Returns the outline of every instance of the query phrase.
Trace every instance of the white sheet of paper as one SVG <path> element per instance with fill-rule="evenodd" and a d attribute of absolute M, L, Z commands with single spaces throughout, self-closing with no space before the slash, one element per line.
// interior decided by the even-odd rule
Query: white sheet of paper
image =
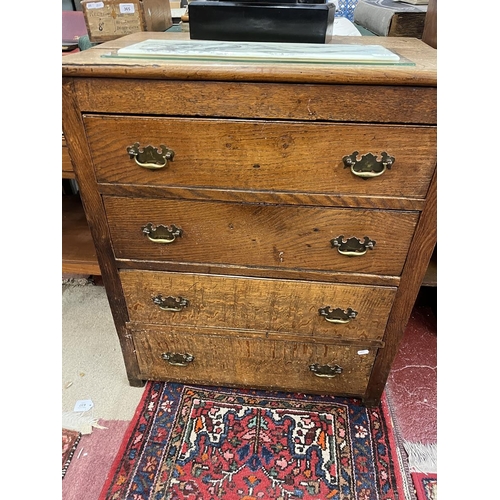
<path fill-rule="evenodd" d="M 73 411 L 76 412 L 83 412 L 87 411 L 93 407 L 94 406 L 92 400 L 88 399 L 89 400 L 78 400 L 75 405 Z"/>

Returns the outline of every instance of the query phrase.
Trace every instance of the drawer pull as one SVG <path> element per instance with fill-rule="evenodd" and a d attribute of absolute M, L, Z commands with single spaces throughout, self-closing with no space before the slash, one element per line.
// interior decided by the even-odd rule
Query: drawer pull
<path fill-rule="evenodd" d="M 142 227 L 142 232 L 147 235 L 148 239 L 153 242 L 157 243 L 166 244 L 173 243 L 177 237 L 182 237 L 182 229 L 177 227 L 173 225 L 169 227 L 161 225 L 155 227 L 152 223 L 148 223 L 146 226 Z"/>
<path fill-rule="evenodd" d="M 342 373 L 343 369 L 337 365 L 320 365 L 316 363 L 309 366 L 310 371 L 315 375 L 319 377 L 332 378 Z"/>
<path fill-rule="evenodd" d="M 173 161 L 175 152 L 164 145 L 160 145 L 159 148 L 149 145 L 143 148 L 140 147 L 139 143 L 135 143 L 134 145 L 126 147 L 131 159 L 132 157 L 140 167 L 152 170 L 155 170 L 163 168 L 168 164 L 168 161 Z"/>
<path fill-rule="evenodd" d="M 318 311 L 321 316 L 324 316 L 326 321 L 337 324 L 344 324 L 348 323 L 357 316 L 358 312 L 348 307 L 346 311 L 340 308 L 333 309 L 329 306 L 318 309 Z"/>
<path fill-rule="evenodd" d="M 183 354 L 179 353 L 172 353 L 169 352 L 161 354 L 161 358 L 166 361 L 170 364 L 174 366 L 186 366 L 190 363 L 194 361 L 194 356 L 190 354 L 186 353 Z"/>
<path fill-rule="evenodd" d="M 395 157 L 389 156 L 387 152 L 382 152 L 380 161 L 373 153 L 368 153 L 362 156 L 360 160 L 357 159 L 359 152 L 355 151 L 350 155 L 343 156 L 344 168 L 350 168 L 352 173 L 358 177 L 365 179 L 381 176 L 387 169 L 390 169 L 395 161 Z"/>
<path fill-rule="evenodd" d="M 153 296 L 152 300 L 154 304 L 158 305 L 161 310 L 167 311 L 178 312 L 185 308 L 189 306 L 189 301 L 182 297 L 175 297 L 171 296 L 165 297 L 158 295 L 154 297 Z"/>
<path fill-rule="evenodd" d="M 331 240 L 332 247 L 336 247 L 339 253 L 343 255 L 352 256 L 360 256 L 365 255 L 368 249 L 373 250 L 376 243 L 374 240 L 370 240 L 367 236 L 364 236 L 364 240 L 362 241 L 356 237 L 352 237 L 344 241 L 344 236 L 342 235 Z"/>

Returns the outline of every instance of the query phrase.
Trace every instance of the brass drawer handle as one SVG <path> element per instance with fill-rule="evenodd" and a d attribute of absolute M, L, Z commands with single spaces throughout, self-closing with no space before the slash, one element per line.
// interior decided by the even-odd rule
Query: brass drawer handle
<path fill-rule="evenodd" d="M 364 240 L 362 241 L 356 237 L 352 237 L 344 241 L 344 236 L 342 235 L 335 238 L 330 241 L 333 248 L 337 248 L 338 252 L 343 255 L 352 256 L 360 256 L 365 255 L 368 249 L 373 250 L 376 243 L 374 240 L 370 240 L 367 236 L 364 236 Z"/>
<path fill-rule="evenodd" d="M 179 353 L 172 353 L 169 352 L 161 354 L 161 358 L 166 361 L 170 364 L 174 366 L 186 366 L 190 363 L 194 361 L 194 356 L 190 354 L 186 353 L 183 354 Z"/>
<path fill-rule="evenodd" d="M 177 237 L 181 237 L 183 232 L 181 228 L 179 228 L 174 225 L 168 227 L 163 225 L 159 225 L 155 227 L 151 222 L 145 225 L 147 226 L 142 227 L 142 232 L 147 235 L 148 239 L 153 242 L 157 243 L 166 244 L 173 243 Z"/>
<path fill-rule="evenodd" d="M 381 159 L 378 159 L 373 153 L 368 153 L 362 156 L 360 160 L 357 159 L 359 152 L 355 151 L 350 155 L 343 156 L 344 168 L 350 168 L 352 173 L 358 177 L 365 179 L 381 176 L 387 169 L 390 169 L 395 161 L 395 158 L 391 156 L 386 152 L 381 152 Z"/>
<path fill-rule="evenodd" d="M 149 145 L 143 148 L 142 149 L 137 141 L 134 145 L 127 147 L 127 151 L 131 158 L 135 160 L 136 164 L 143 168 L 154 170 L 164 168 L 168 163 L 168 161 L 173 161 L 175 152 L 164 145 L 161 145 L 157 148 L 153 146 Z"/>
<path fill-rule="evenodd" d="M 348 323 L 353 319 L 355 319 L 358 313 L 351 308 L 347 308 L 347 310 L 343 310 L 342 308 L 330 309 L 332 307 L 328 306 L 318 309 L 319 315 L 324 316 L 326 321 L 337 324 L 344 324 Z"/>
<path fill-rule="evenodd" d="M 182 297 L 175 297 L 171 296 L 165 297 L 158 295 L 154 297 L 153 296 L 152 300 L 154 304 L 158 305 L 161 310 L 175 312 L 180 312 L 184 308 L 188 307 L 189 301 Z"/>
<path fill-rule="evenodd" d="M 315 375 L 319 377 L 332 378 L 342 373 L 343 369 L 338 365 L 320 365 L 316 363 L 309 366 L 310 371 Z"/>

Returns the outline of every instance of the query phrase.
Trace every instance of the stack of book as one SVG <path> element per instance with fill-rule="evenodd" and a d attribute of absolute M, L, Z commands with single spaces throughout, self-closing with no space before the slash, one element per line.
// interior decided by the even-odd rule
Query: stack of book
<path fill-rule="evenodd" d="M 379 36 L 406 37 L 422 38 L 427 8 L 428 0 L 359 0 L 354 11 L 354 23 Z"/>

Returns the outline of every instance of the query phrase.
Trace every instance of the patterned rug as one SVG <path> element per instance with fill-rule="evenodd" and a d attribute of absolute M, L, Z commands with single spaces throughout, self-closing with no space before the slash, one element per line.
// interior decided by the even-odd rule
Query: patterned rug
<path fill-rule="evenodd" d="M 102 490 L 100 500 L 188 499 L 193 500 L 307 499 L 360 500 L 402 500 L 411 497 L 402 471 L 391 420 L 385 400 L 376 408 L 365 408 L 357 400 L 335 397 L 195 386 L 158 382 L 149 382 Z"/>
<path fill-rule="evenodd" d="M 397 419 L 393 419 L 396 441 L 401 454 L 406 457 L 403 463 L 404 475 L 411 478 L 412 489 L 415 500 L 437 500 L 437 443 L 431 443 L 427 444 L 410 442 L 403 439 L 401 430 L 397 424 Z M 396 415 L 394 404 L 389 386 L 384 393 L 390 415 Z"/>
<path fill-rule="evenodd" d="M 81 433 L 77 431 L 62 428 L 62 477 L 63 479 L 69 466 L 74 453 L 79 442 L 81 437 Z"/>
<path fill-rule="evenodd" d="M 437 500 L 437 474 L 431 473 L 420 473 L 412 472 L 411 475 L 415 487 L 418 500 Z"/>
<path fill-rule="evenodd" d="M 437 500 L 437 443 L 428 444 L 405 442 L 402 443 L 407 457 L 408 468 L 415 490 L 417 500 Z"/>

